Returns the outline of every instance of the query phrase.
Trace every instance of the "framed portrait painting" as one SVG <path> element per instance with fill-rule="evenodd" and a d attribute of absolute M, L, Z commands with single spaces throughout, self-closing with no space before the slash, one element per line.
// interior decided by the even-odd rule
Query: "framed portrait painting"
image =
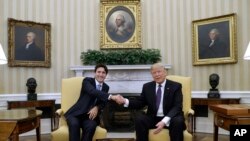
<path fill-rule="evenodd" d="M 9 45 L 8 52 L 8 63 L 10 67 L 50 67 L 51 65 L 51 25 L 48 23 L 38 23 L 30 21 L 23 21 L 10 18 L 8 20 L 8 47 Z"/>
<path fill-rule="evenodd" d="M 101 0 L 100 11 L 100 43 L 101 49 L 114 48 L 141 48 L 141 13 L 140 0 Z"/>
<path fill-rule="evenodd" d="M 236 63 L 237 61 L 237 53 L 236 32 L 237 34 L 236 27 L 236 14 L 232 13 L 232 14 L 225 15 L 206 19 L 196 20 L 192 22 L 193 38 L 193 47 L 192 51 L 193 55 L 193 65 L 208 65 L 217 64 Z"/>

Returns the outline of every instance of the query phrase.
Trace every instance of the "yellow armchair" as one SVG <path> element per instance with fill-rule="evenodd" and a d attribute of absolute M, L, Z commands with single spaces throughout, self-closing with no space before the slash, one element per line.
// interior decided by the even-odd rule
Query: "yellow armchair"
<path fill-rule="evenodd" d="M 63 79 L 62 82 L 61 101 L 61 109 L 58 109 L 56 112 L 57 118 L 58 118 L 55 126 L 57 129 L 51 133 L 52 141 L 67 141 L 69 140 L 69 136 L 67 123 L 64 116 L 63 115 L 78 99 L 79 98 L 82 85 L 83 77 L 74 77 L 72 78 Z M 92 140 L 92 141 L 96 141 L 96 139 L 106 138 L 107 134 L 107 130 L 99 126 L 97 126 L 94 136 Z"/>
<path fill-rule="evenodd" d="M 191 108 L 191 79 L 190 77 L 186 77 L 174 75 L 170 75 L 166 77 L 168 78 L 166 79 L 172 80 L 178 82 L 182 84 L 183 102 L 183 109 L 186 122 L 187 128 L 184 132 L 184 141 L 192 141 L 193 125 L 193 120 L 194 112 Z M 149 141 L 158 141 L 162 140 L 166 141 L 170 141 L 169 133 L 168 129 L 163 129 L 160 133 L 156 134 L 153 134 L 153 130 L 151 129 L 149 132 Z"/>

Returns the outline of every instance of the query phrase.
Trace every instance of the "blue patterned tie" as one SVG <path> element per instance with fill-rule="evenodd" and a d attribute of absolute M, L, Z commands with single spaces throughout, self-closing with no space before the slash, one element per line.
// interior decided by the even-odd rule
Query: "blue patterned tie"
<path fill-rule="evenodd" d="M 158 111 L 158 109 L 160 104 L 161 98 L 161 92 L 162 94 L 161 87 L 163 86 L 159 85 L 156 93 L 156 107 Z"/>

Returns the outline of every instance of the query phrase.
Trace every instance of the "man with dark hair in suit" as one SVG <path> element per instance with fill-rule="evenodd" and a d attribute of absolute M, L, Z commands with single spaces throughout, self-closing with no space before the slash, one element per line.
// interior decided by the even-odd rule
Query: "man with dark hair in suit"
<path fill-rule="evenodd" d="M 20 47 L 17 47 L 15 50 L 15 60 L 28 61 L 44 61 L 45 59 L 44 54 L 40 47 L 38 47 L 35 43 L 36 34 L 33 32 L 28 32 L 26 36 L 26 40 L 27 42 L 24 46 Z"/>
<path fill-rule="evenodd" d="M 184 120 L 184 115 L 182 110 L 183 104 L 182 88 L 181 84 L 170 80 L 166 80 L 167 72 L 164 67 L 161 63 L 157 63 L 152 65 L 151 69 L 151 73 L 154 80 L 143 85 L 142 91 L 140 96 L 137 100 L 132 100 L 124 99 L 123 102 L 125 107 L 131 108 L 135 108 L 139 109 L 147 106 L 147 110 L 146 114 L 142 114 L 137 116 L 135 120 L 136 140 L 139 141 L 148 141 L 148 137 L 149 129 L 154 129 L 155 134 L 159 133 L 163 128 L 169 129 L 170 137 L 171 141 L 183 141 L 183 132 L 186 128 Z"/>
<path fill-rule="evenodd" d="M 97 125 L 100 124 L 99 116 L 101 111 L 104 107 L 106 104 L 108 100 L 113 100 L 119 103 L 118 98 L 117 100 L 117 95 L 112 95 L 108 94 L 109 88 L 109 87 L 104 81 L 108 73 L 108 70 L 106 65 L 105 65 L 100 64 L 95 66 L 95 74 L 94 78 L 87 77 L 83 79 L 81 91 L 80 96 L 78 100 L 65 114 L 65 118 L 66 118 L 69 129 L 69 141 L 92 141 L 95 131 Z M 79 134 L 81 133 L 80 129 L 82 129 L 82 135 Z M 79 138 L 82 136 L 82 139 Z"/>

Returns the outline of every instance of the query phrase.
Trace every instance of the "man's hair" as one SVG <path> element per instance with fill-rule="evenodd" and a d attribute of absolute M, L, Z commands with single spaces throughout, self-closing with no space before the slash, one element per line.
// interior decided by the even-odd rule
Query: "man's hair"
<path fill-rule="evenodd" d="M 150 70 L 151 68 L 151 70 L 156 67 L 160 67 L 164 69 L 165 69 L 165 67 L 162 63 L 158 62 L 156 63 L 155 63 L 151 66 Z"/>
<path fill-rule="evenodd" d="M 97 69 L 100 68 L 104 68 L 105 71 L 107 75 L 108 73 L 108 69 L 106 65 L 102 64 L 97 64 L 95 67 L 95 73 Z"/>
<path fill-rule="evenodd" d="M 217 35 L 220 34 L 218 29 L 214 28 L 210 30 L 210 33 L 213 32 L 217 34 Z"/>
<path fill-rule="evenodd" d="M 30 34 L 32 34 L 34 40 L 36 38 L 36 34 L 35 33 L 31 31 L 32 32 L 28 32 L 27 35 Z"/>
<path fill-rule="evenodd" d="M 120 17 L 123 24 L 125 23 L 125 19 L 124 15 L 120 14 L 118 14 L 116 18 L 116 20 L 119 16 Z"/>

